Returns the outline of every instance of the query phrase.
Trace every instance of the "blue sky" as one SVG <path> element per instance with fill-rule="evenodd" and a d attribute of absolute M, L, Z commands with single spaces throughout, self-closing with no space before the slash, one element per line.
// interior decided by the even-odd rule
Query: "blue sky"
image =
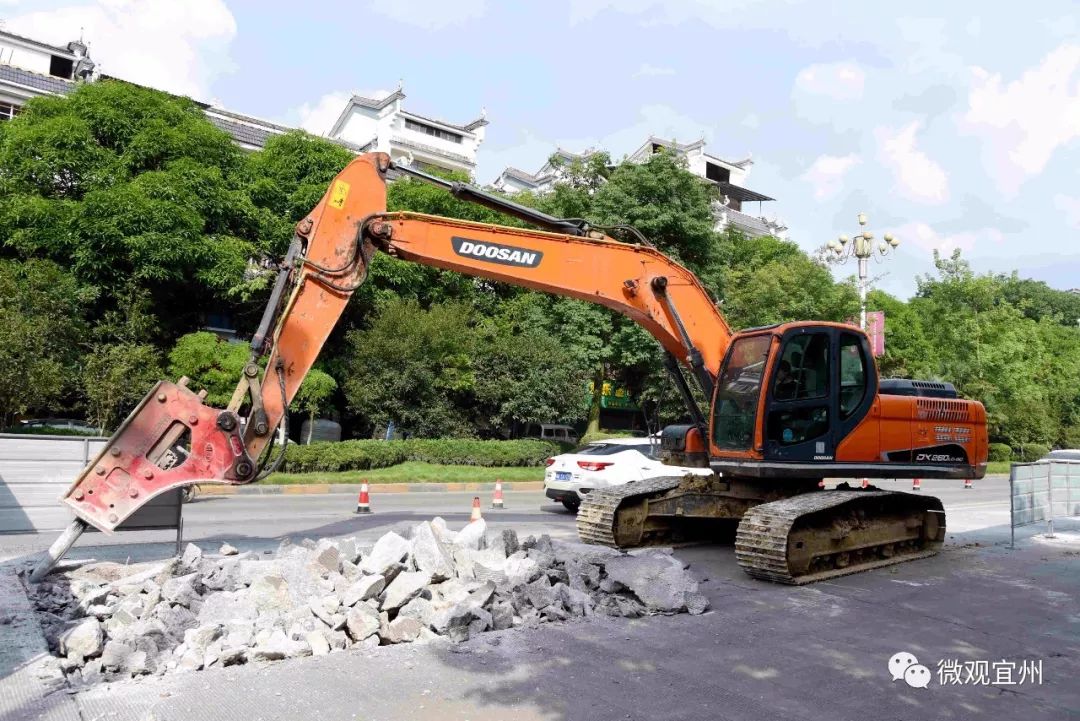
<path fill-rule="evenodd" d="M 324 131 L 351 92 L 370 93 L 404 84 L 408 109 L 462 123 L 486 108 L 490 126 L 479 157 L 478 180 L 487 184 L 507 165 L 535 171 L 557 144 L 573 151 L 602 146 L 618 158 L 654 134 L 689 142 L 704 136 L 712 153 L 729 159 L 755 158 L 747 186 L 778 199 L 763 209 L 788 224 L 791 238 L 810 251 L 840 233 L 855 234 L 857 212 L 865 211 L 877 236 L 889 230 L 903 241 L 897 256 L 873 268 L 881 288 L 905 297 L 914 292 L 916 275 L 932 271 L 931 250 L 960 248 L 978 270 L 1019 271 L 1060 288 L 1080 287 L 1080 18 L 1074 3 L 1046 0 L 1027 6 L 966 2 L 908 2 L 887 15 L 884 3 L 669 0 L 551 0 L 541 3 L 476 0 L 362 0 L 351 3 L 195 0 L 180 3 L 157 0 L 0 1 L 0 16 L 13 31 L 63 43 L 83 31 L 104 71 L 270 119 Z"/>

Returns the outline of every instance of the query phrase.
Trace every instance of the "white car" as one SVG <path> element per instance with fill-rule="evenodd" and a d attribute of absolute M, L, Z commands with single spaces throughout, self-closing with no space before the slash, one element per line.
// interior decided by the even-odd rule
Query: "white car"
<path fill-rule="evenodd" d="M 698 475 L 712 475 L 711 469 L 664 465 L 655 454 L 659 451 L 659 438 L 625 438 L 593 442 L 571 453 L 562 454 L 548 458 L 544 484 L 547 497 L 563 504 L 569 510 L 576 512 L 584 495 L 594 489 L 623 485 L 629 482 L 665 476 Z"/>

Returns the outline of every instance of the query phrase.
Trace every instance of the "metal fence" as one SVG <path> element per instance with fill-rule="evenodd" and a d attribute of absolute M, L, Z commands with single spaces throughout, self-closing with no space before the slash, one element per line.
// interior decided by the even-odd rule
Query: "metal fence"
<path fill-rule="evenodd" d="M 74 515 L 58 501 L 77 476 L 105 445 L 106 438 L 13 434 L 0 434 L 0 533 L 29 533 L 62 531 L 70 522 Z M 179 538 L 182 521 L 182 501 L 180 491 L 171 491 L 157 496 L 121 524 L 116 530 L 176 529 Z"/>
<path fill-rule="evenodd" d="M 1053 519 L 1080 516 L 1080 461 L 1044 461 L 1034 463 L 1012 464 L 1010 475 L 1010 487 L 1012 542 L 1015 542 L 1015 528 L 1039 522 L 1047 522 L 1047 536 L 1053 537 Z"/>

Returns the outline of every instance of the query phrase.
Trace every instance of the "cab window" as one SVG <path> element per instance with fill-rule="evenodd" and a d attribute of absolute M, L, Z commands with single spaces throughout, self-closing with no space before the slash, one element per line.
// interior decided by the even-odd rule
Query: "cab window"
<path fill-rule="evenodd" d="M 866 382 L 867 374 L 866 359 L 862 351 L 860 339 L 856 335 L 844 333 L 840 338 L 839 354 L 840 376 L 840 417 L 845 420 L 851 416 L 861 404 L 866 394 Z"/>
<path fill-rule="evenodd" d="M 752 447 L 763 372 L 772 338 L 768 334 L 739 339 L 732 345 L 718 380 L 714 406 L 713 429 L 713 442 L 718 448 L 728 450 L 746 450 Z"/>
<path fill-rule="evenodd" d="M 829 365 L 830 338 L 827 333 L 809 333 L 791 337 L 785 344 L 773 381 L 773 403 L 768 414 L 766 426 L 766 438 L 781 447 L 801 444 L 821 437 L 829 431 Z"/>
<path fill-rule="evenodd" d="M 794 337 L 787 342 L 778 367 L 774 387 L 774 400 L 781 401 L 804 400 L 825 397 L 828 391 L 829 353 L 829 339 L 827 334 L 813 333 Z"/>

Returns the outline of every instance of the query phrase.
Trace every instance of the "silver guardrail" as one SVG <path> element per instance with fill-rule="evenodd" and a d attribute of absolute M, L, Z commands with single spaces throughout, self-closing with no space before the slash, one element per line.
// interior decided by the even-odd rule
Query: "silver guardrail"
<path fill-rule="evenodd" d="M 1080 461 L 1053 460 L 1028 463 L 1012 464 L 1010 471 L 1010 493 L 1011 547 L 1015 547 L 1015 528 L 1043 521 L 1047 524 L 1046 537 L 1054 538 L 1053 519 L 1080 516 Z"/>

